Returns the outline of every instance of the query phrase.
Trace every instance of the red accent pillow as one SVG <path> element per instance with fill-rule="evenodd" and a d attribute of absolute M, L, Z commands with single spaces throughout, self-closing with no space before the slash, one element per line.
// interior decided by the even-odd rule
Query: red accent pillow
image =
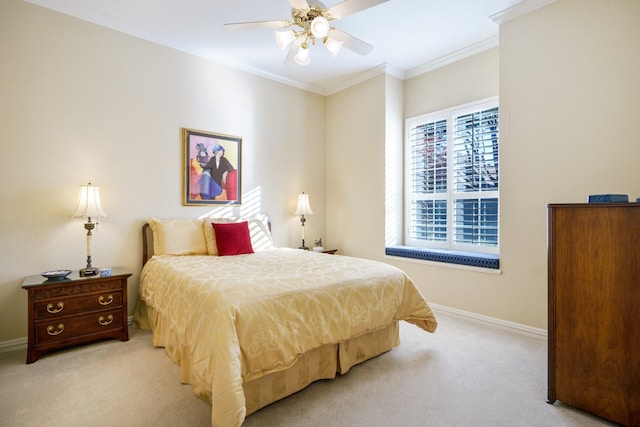
<path fill-rule="evenodd" d="M 251 242 L 249 229 L 247 220 L 243 222 L 233 223 L 212 223 L 219 257 L 220 256 L 246 254 L 254 253 L 254 252 Z"/>

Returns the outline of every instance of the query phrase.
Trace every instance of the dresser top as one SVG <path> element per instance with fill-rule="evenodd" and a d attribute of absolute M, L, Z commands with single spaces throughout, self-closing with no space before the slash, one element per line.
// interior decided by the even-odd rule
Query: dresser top
<path fill-rule="evenodd" d="M 640 203 L 634 202 L 617 202 L 615 203 L 551 203 L 547 204 L 547 208 L 594 208 L 592 209 L 601 208 L 640 208 Z"/>
<path fill-rule="evenodd" d="M 23 281 L 22 288 L 26 288 L 36 286 L 57 285 L 61 284 L 82 283 L 99 280 L 103 280 L 111 278 L 116 278 L 124 276 L 131 276 L 130 272 L 124 268 L 120 267 L 113 267 L 111 276 L 102 276 L 100 275 L 81 277 L 78 270 L 73 271 L 70 275 L 63 279 L 59 280 L 53 280 L 45 278 L 41 274 L 28 276 Z"/>

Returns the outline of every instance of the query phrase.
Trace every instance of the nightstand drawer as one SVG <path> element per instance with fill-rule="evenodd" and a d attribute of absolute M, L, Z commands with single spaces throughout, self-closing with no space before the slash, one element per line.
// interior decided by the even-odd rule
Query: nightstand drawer
<path fill-rule="evenodd" d="M 87 279 L 81 282 L 71 280 L 56 282 L 44 281 L 38 286 L 33 287 L 33 299 L 35 301 L 74 296 L 78 296 L 101 292 L 116 292 L 123 289 L 122 280 L 117 277 L 97 277 Z"/>
<path fill-rule="evenodd" d="M 89 295 L 85 295 L 73 297 L 63 297 L 45 300 L 39 300 L 35 305 L 35 319 L 37 320 L 93 311 L 120 307 L 122 304 L 122 290 L 116 290 L 114 291 L 108 291 Z"/>
<path fill-rule="evenodd" d="M 59 342 L 87 335 L 102 334 L 108 333 L 122 329 L 123 323 L 122 309 L 118 310 L 114 310 L 98 312 L 80 316 L 62 317 L 45 321 L 40 321 L 35 324 L 35 335 L 36 345 L 52 342 Z"/>

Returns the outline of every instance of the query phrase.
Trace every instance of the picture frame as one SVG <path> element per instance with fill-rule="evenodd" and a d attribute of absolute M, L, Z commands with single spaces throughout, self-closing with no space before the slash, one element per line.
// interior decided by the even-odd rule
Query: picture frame
<path fill-rule="evenodd" d="M 183 129 L 183 205 L 190 206 L 233 205 L 241 204 L 241 174 L 242 138 L 240 137 L 186 128 Z"/>

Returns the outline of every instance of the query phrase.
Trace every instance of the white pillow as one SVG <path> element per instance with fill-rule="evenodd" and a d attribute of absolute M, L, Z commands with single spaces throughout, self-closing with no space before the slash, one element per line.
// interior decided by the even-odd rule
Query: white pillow
<path fill-rule="evenodd" d="M 154 255 L 207 255 L 208 251 L 202 226 L 203 221 L 199 219 L 179 219 L 161 220 L 154 218 L 149 218 L 147 222 L 150 226 L 153 234 Z"/>
<path fill-rule="evenodd" d="M 244 218 L 240 217 L 229 217 L 207 218 L 203 219 L 203 227 L 208 255 L 218 255 L 217 247 L 215 239 L 215 234 L 213 230 L 212 223 L 227 223 L 247 221 L 249 229 L 251 241 L 254 251 L 258 251 L 272 249 L 276 246 L 273 243 L 272 236 L 269 229 L 269 221 L 267 215 L 262 214 Z"/>

